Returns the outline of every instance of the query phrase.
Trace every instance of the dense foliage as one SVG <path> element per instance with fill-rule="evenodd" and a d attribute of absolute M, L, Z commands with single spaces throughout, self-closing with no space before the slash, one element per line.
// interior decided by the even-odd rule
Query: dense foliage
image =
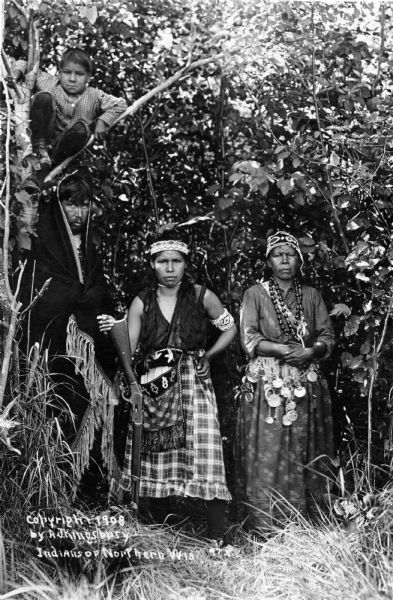
<path fill-rule="evenodd" d="M 90 53 L 96 65 L 93 84 L 133 102 L 186 65 L 206 58 L 204 65 L 188 70 L 171 88 L 157 95 L 112 130 L 106 146 L 91 149 L 83 157 L 95 180 L 99 199 L 96 219 L 119 312 L 123 311 L 141 284 L 146 268 L 146 241 L 159 223 L 180 222 L 192 240 L 194 274 L 219 293 L 235 313 L 245 289 L 264 275 L 266 236 L 276 228 L 288 229 L 300 237 L 307 260 L 305 279 L 320 289 L 334 318 L 339 343 L 328 366 L 335 403 L 340 443 L 350 437 L 368 445 L 370 461 L 390 463 L 392 443 L 390 429 L 391 350 L 390 299 L 393 248 L 391 244 L 392 136 L 390 67 L 392 58 L 392 8 L 381 2 L 265 2 L 261 0 L 205 0 L 93 1 L 28 1 L 32 16 L 38 20 L 41 39 L 41 67 L 52 70 L 65 46 L 80 45 Z M 225 432 L 231 442 L 235 410 L 232 389 L 245 358 L 237 346 L 215 368 Z M 19 58 L 27 51 L 26 21 L 14 2 L 9 2 L 6 24 L 6 51 Z M 375 454 L 370 457 L 371 441 Z"/>

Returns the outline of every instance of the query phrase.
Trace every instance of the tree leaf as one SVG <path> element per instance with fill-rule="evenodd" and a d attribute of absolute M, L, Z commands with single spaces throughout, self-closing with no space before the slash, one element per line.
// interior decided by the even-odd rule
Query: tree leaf
<path fill-rule="evenodd" d="M 277 183 L 278 186 L 280 190 L 284 196 L 288 195 L 293 189 L 294 187 L 294 183 L 292 179 L 288 179 L 280 178 Z"/>
<path fill-rule="evenodd" d="M 349 318 L 345 324 L 344 331 L 344 335 L 348 337 L 354 335 L 358 331 L 361 320 L 361 317 L 354 315 Z"/>
<path fill-rule="evenodd" d="M 333 151 L 330 156 L 329 160 L 329 164 L 336 167 L 339 166 L 340 162 L 340 159 L 338 155 Z"/>
<path fill-rule="evenodd" d="M 87 7 L 86 10 L 85 15 L 88 20 L 92 26 L 96 22 L 98 15 L 97 7 L 94 5 Z"/>
<path fill-rule="evenodd" d="M 330 316 L 338 316 L 343 315 L 346 317 L 350 315 L 351 313 L 351 309 L 350 307 L 343 303 L 336 303 L 330 313 L 329 312 Z"/>

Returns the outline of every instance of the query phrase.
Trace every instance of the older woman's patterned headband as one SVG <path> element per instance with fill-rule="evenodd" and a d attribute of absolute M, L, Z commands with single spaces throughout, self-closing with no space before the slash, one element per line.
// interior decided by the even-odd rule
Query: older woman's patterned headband
<path fill-rule="evenodd" d="M 164 240 L 153 243 L 150 248 L 150 255 L 152 255 L 164 251 L 169 251 L 173 250 L 181 252 L 184 254 L 188 255 L 190 251 L 186 243 L 176 240 Z"/>
<path fill-rule="evenodd" d="M 274 234 L 268 237 L 267 244 L 266 257 L 268 257 L 271 251 L 275 248 L 282 245 L 288 245 L 296 250 L 302 263 L 303 263 L 303 258 L 298 241 L 295 237 L 288 233 L 283 231 L 279 231 Z"/>

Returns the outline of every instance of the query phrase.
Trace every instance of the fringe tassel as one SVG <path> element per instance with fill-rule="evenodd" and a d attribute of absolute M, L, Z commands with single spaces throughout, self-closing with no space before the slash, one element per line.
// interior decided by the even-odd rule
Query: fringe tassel
<path fill-rule="evenodd" d="M 186 439 L 184 422 L 183 421 L 172 426 L 163 429 L 151 431 L 144 431 L 143 436 L 142 448 L 144 452 L 156 452 L 165 451 L 171 449 L 185 448 Z"/>
<path fill-rule="evenodd" d="M 90 405 L 86 411 L 72 447 L 78 479 L 79 481 L 89 463 L 90 451 L 93 446 L 95 431 L 102 426 L 102 435 L 101 450 L 104 464 L 108 470 L 111 492 L 118 496 L 119 484 L 121 472 L 114 453 L 113 441 L 114 407 L 119 401 L 112 387 L 111 382 L 95 359 L 94 342 L 92 338 L 79 329 L 74 315 L 71 315 L 68 322 L 66 347 L 67 355 L 75 361 L 75 372 L 82 374 L 90 399 Z M 75 487 L 72 494 L 75 495 L 77 491 Z"/>

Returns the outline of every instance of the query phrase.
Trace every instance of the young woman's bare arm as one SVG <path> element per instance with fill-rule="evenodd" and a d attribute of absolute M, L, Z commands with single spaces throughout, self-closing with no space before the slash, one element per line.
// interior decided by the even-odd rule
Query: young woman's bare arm
<path fill-rule="evenodd" d="M 236 325 L 233 323 L 231 327 L 225 331 L 222 331 L 220 335 L 212 347 L 207 350 L 204 356 L 210 361 L 212 357 L 222 352 L 236 336 L 237 330 Z M 204 307 L 207 314 L 211 320 L 214 320 L 221 316 L 225 310 L 219 298 L 210 290 L 206 290 L 204 298 Z"/>
<path fill-rule="evenodd" d="M 141 331 L 142 320 L 143 310 L 143 304 L 142 300 L 137 296 L 132 302 L 129 308 L 128 313 L 128 325 L 129 337 L 132 354 L 134 354 L 138 345 Z"/>

